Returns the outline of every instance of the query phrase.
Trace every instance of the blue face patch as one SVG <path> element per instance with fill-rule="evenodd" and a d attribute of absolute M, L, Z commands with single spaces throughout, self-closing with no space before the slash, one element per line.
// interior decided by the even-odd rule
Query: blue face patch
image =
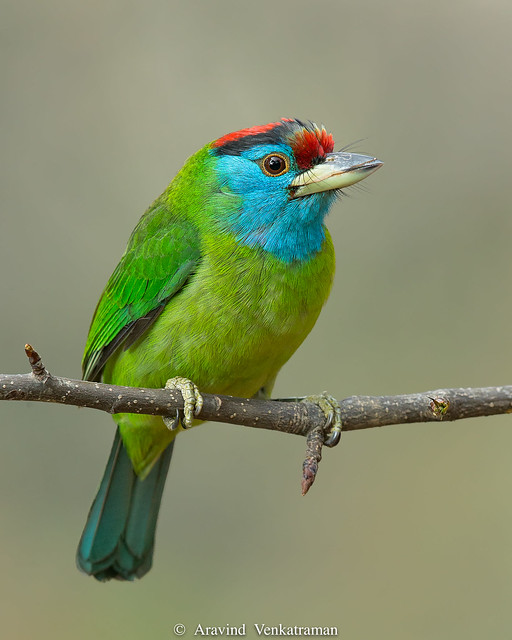
<path fill-rule="evenodd" d="M 301 171 L 297 168 L 291 148 L 283 143 L 274 145 L 259 145 L 243 151 L 240 155 L 224 155 L 217 157 L 216 168 L 221 192 L 235 194 L 241 198 L 241 208 L 229 212 L 224 222 L 230 231 L 234 233 L 239 241 L 253 247 L 261 247 L 283 261 L 305 260 L 319 251 L 325 238 L 323 221 L 336 197 L 335 193 L 331 191 L 313 194 L 302 198 L 290 199 L 289 185 Z M 268 176 L 262 171 L 259 162 L 269 154 L 285 154 L 290 160 L 290 169 L 281 176 Z"/>

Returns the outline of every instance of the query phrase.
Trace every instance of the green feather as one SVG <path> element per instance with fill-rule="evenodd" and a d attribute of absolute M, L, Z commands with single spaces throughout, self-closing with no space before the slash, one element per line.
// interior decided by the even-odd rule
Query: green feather
<path fill-rule="evenodd" d="M 203 391 L 246 397 L 254 396 L 264 387 L 269 394 L 277 373 L 310 332 L 329 293 L 334 267 L 334 252 L 328 234 L 322 251 L 309 261 L 285 264 L 266 253 L 240 245 L 231 236 L 207 235 L 203 239 L 203 257 L 179 294 L 170 299 L 162 312 L 144 335 L 125 350 L 118 350 L 105 365 L 104 381 L 130 386 L 163 387 L 167 379 L 178 375 L 189 378 Z M 132 414 L 116 415 L 124 441 L 137 473 L 145 475 L 175 434 L 166 428 L 162 421 Z"/>
<path fill-rule="evenodd" d="M 160 458 L 150 475 L 143 481 L 136 476 L 117 430 L 112 450 L 100 488 L 90 511 L 77 551 L 77 563 L 80 569 L 102 581 L 114 578 L 132 580 L 145 574 L 151 567 L 156 525 L 161 498 L 172 453 L 172 444 Z"/>
<path fill-rule="evenodd" d="M 215 161 L 206 146 L 189 160 L 167 189 L 144 214 L 132 235 L 125 253 L 109 281 L 97 308 L 91 327 L 84 357 L 84 377 L 127 386 L 163 387 L 168 378 L 182 376 L 193 380 L 202 391 L 250 397 L 264 388 L 269 394 L 278 371 L 299 346 L 312 328 L 329 293 L 334 270 L 334 252 L 328 231 L 321 251 L 308 260 L 286 263 L 262 249 L 241 244 L 222 222 L 241 205 L 238 198 L 220 188 L 215 171 Z M 123 413 L 115 417 L 136 472 L 144 478 L 174 436 L 158 418 Z"/>
<path fill-rule="evenodd" d="M 162 310 L 167 301 L 180 290 L 196 266 L 200 256 L 198 236 L 194 228 L 184 220 L 176 219 L 165 205 L 156 202 L 144 215 L 132 235 L 125 253 L 110 279 L 97 307 L 91 326 L 83 360 L 84 379 L 97 379 L 105 363 L 115 350 L 137 332 L 137 322 L 158 310 Z"/>
<path fill-rule="evenodd" d="M 260 394 L 270 395 L 277 373 L 310 332 L 328 296 L 334 272 L 334 249 L 327 229 L 321 250 L 308 260 L 285 263 L 266 251 L 239 243 L 224 221 L 240 208 L 240 200 L 216 181 L 215 162 L 207 146 L 190 159 L 160 198 L 146 212 L 133 232 L 125 253 L 109 281 L 99 303 L 92 322 L 83 360 L 84 378 L 127 386 L 160 388 L 170 377 L 181 376 L 194 380 L 201 391 L 248 397 Z M 79 566 L 99 579 L 140 577 L 149 569 L 158 507 L 173 440 L 177 432 L 168 430 L 160 417 L 117 413 L 116 419 L 123 444 L 117 439 L 79 549 Z M 154 505 L 145 510 L 145 500 Z M 137 514 L 145 516 L 138 523 Z"/>

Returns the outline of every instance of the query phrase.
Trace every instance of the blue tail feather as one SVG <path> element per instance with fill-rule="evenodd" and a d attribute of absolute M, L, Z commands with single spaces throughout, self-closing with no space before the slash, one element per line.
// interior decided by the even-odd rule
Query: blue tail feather
<path fill-rule="evenodd" d="M 90 511 L 77 551 L 77 565 L 83 571 L 101 581 L 106 581 L 110 579 L 131 580 L 141 577 L 151 569 L 155 532 L 162 494 L 173 448 L 174 441 L 168 446 L 146 478 L 142 480 L 135 474 L 118 429 L 104 475 L 99 489 Z"/>

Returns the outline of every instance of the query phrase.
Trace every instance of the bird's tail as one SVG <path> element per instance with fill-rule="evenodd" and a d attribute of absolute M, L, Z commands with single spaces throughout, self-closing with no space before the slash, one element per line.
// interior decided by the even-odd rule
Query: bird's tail
<path fill-rule="evenodd" d="M 118 428 L 109 459 L 97 496 L 92 505 L 77 551 L 77 565 L 83 571 L 101 581 L 106 581 L 113 578 L 121 580 L 131 580 L 141 577 L 151 569 L 156 525 L 164 485 L 172 454 L 174 441 L 167 447 L 145 479 L 141 480 L 135 473 L 121 438 Z"/>

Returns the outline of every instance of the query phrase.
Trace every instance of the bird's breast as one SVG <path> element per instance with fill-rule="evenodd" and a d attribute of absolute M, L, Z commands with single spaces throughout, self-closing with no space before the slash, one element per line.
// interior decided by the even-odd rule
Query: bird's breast
<path fill-rule="evenodd" d="M 180 340 L 180 361 L 190 363 L 191 352 L 207 354 L 204 367 L 195 357 L 196 377 L 204 383 L 202 387 L 234 395 L 252 395 L 270 378 L 274 377 L 311 330 L 330 291 L 334 269 L 334 252 L 328 235 L 321 252 L 304 262 L 284 263 L 264 251 L 241 247 L 226 246 L 224 250 L 216 244 L 215 250 L 207 254 L 189 286 L 183 293 L 182 307 L 175 325 L 183 327 L 185 338 Z"/>
<path fill-rule="evenodd" d="M 192 379 L 202 391 L 246 397 L 254 395 L 261 388 L 270 385 L 280 369 L 310 332 L 329 294 L 334 270 L 334 251 L 328 233 L 322 250 L 306 261 L 286 263 L 263 251 L 216 239 L 211 248 L 207 246 L 200 264 L 182 291 L 172 298 L 144 339 L 144 359 L 137 358 L 133 348 L 129 349 L 137 363 L 137 377 L 147 386 L 163 386 L 168 378 L 179 375 Z"/>

